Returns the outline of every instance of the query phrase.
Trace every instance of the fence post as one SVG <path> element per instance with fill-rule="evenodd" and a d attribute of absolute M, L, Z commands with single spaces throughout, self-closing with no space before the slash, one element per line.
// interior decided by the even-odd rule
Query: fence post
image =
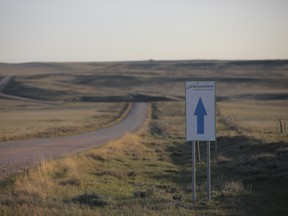
<path fill-rule="evenodd" d="M 283 128 L 281 120 L 279 120 L 280 132 L 280 134 L 283 134 Z"/>

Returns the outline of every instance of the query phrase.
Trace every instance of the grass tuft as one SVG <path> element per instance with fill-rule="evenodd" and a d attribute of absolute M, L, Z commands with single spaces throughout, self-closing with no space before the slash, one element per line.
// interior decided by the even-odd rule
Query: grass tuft
<path fill-rule="evenodd" d="M 91 207 L 102 207 L 108 205 L 108 201 L 102 196 L 94 193 L 88 194 L 90 193 L 86 193 L 75 197 L 70 200 L 73 202 L 82 205 L 87 205 Z"/>
<path fill-rule="evenodd" d="M 228 158 L 220 153 L 220 154 L 217 155 L 216 160 L 218 164 L 225 164 L 231 161 L 231 160 L 232 159 Z"/>
<path fill-rule="evenodd" d="M 247 192 L 244 187 L 242 182 L 240 181 L 229 181 L 231 182 L 226 182 L 223 186 L 222 191 L 223 195 L 227 196 L 228 195 L 238 195 L 247 193 Z"/>
<path fill-rule="evenodd" d="M 81 179 L 80 179 L 76 177 L 70 177 L 72 178 L 68 178 L 67 180 L 60 182 L 60 185 L 64 185 L 64 186 L 68 185 L 73 186 L 80 186 L 81 184 Z"/>

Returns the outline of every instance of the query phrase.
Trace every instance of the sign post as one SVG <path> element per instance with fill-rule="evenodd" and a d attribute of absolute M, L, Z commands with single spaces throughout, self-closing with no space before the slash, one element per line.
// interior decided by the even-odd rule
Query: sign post
<path fill-rule="evenodd" d="M 207 141 L 207 192 L 208 196 L 207 197 L 210 202 L 211 198 L 211 177 L 210 154 L 210 141 L 216 141 L 216 132 L 215 109 L 215 83 L 212 81 L 187 81 L 186 84 L 186 141 L 192 141 L 192 189 L 193 193 L 192 200 L 196 202 L 196 177 L 195 154 L 195 141 Z"/>
<path fill-rule="evenodd" d="M 207 198 L 209 202 L 211 199 L 211 173 L 210 158 L 210 141 L 208 141 L 207 144 Z"/>
<path fill-rule="evenodd" d="M 192 198 L 193 202 L 196 202 L 196 173 L 195 158 L 195 141 L 193 141 L 192 144 Z"/>

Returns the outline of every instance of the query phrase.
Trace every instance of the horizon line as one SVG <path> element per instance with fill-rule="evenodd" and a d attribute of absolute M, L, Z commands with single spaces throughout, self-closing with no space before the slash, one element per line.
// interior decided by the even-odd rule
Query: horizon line
<path fill-rule="evenodd" d="M 87 60 L 79 61 L 75 60 L 67 61 L 51 61 L 47 60 L 35 61 L 30 61 L 8 62 L 0 61 L 0 64 L 18 64 L 45 63 L 115 63 L 122 62 L 120 63 L 129 62 L 154 62 L 152 61 L 159 62 L 164 62 L 183 61 L 288 61 L 288 58 L 275 58 L 251 59 L 205 59 L 156 59 L 150 58 L 152 59 L 132 60 L 118 60 L 96 61 L 98 60 L 92 61 Z"/>

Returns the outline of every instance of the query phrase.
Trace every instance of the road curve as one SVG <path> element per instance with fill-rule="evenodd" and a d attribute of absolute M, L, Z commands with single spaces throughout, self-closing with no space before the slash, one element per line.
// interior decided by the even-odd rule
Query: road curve
<path fill-rule="evenodd" d="M 11 80 L 14 77 L 12 76 L 7 76 L 3 78 L 0 81 L 0 97 L 5 98 L 16 100 L 26 101 L 28 102 L 44 104 L 51 105 L 55 105 L 61 103 L 60 101 L 46 101 L 34 99 L 22 97 L 20 96 L 11 95 L 3 93 L 3 91 L 4 89 Z"/>
<path fill-rule="evenodd" d="M 12 78 L 12 76 L 8 76 L 4 77 L 1 81 L 0 79 L 0 93 L 10 81 Z"/>
<path fill-rule="evenodd" d="M 119 123 L 113 126 L 95 131 L 82 134 L 64 137 L 39 139 L 20 141 L 0 142 L 0 179 L 27 168 L 36 163 L 44 159 L 48 159 L 62 156 L 97 147 L 110 141 L 121 137 L 127 133 L 136 131 L 144 122 L 147 112 L 147 103 L 134 103 L 130 111 L 124 119 Z"/>

